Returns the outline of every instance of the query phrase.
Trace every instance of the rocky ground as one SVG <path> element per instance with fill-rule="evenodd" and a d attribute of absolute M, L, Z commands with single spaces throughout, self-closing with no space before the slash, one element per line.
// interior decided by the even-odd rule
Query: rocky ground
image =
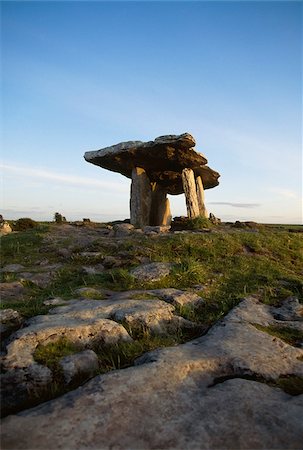
<path fill-rule="evenodd" d="M 50 296 L 43 301 L 47 313 L 25 318 L 14 308 L 1 309 L 1 332 L 3 339 L 1 387 L 3 416 L 10 414 L 2 420 L 2 448 L 7 449 L 80 449 L 84 448 L 99 449 L 297 449 L 302 448 L 303 426 L 303 397 L 302 393 L 303 355 L 301 338 L 303 330 L 302 313 L 303 309 L 296 296 L 288 296 L 276 306 L 261 303 L 258 295 L 248 295 L 222 319 L 210 327 L 181 313 L 189 308 L 193 312 L 203 306 L 203 285 L 196 285 L 184 290 L 172 287 L 118 291 L 87 285 L 74 290 L 72 298 Z M 43 238 L 43 258 L 18 264 L 8 264 L 1 269 L 4 274 L 13 274 L 12 280 L 0 283 L 1 295 L 7 306 L 26 299 L 30 288 L 46 289 L 66 263 L 79 254 L 87 262 L 80 268 L 83 272 L 94 275 L 129 263 L 127 253 L 119 252 L 117 244 L 135 233 L 143 234 L 126 223 L 113 228 L 98 229 L 66 226 L 58 227 Z M 138 342 L 150 339 L 160 343 L 127 364 L 103 374 L 100 349 L 122 348 L 124 352 Z M 131 276 L 150 283 L 167 277 L 173 269 L 173 262 L 153 262 L 142 254 L 131 271 Z M 37 349 L 61 341 L 73 342 L 73 351 L 57 360 L 52 367 L 37 356 Z M 113 251 L 101 256 L 93 245 L 96 239 L 103 239 Z M 156 239 L 166 230 L 149 228 L 144 231 L 152 239 Z M 54 381 L 64 386 L 64 391 L 48 392 Z M 289 330 L 299 338 L 293 342 L 282 337 Z"/>

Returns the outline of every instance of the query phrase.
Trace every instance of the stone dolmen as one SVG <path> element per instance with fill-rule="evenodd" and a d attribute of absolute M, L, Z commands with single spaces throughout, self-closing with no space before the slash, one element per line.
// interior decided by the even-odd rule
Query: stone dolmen
<path fill-rule="evenodd" d="M 137 227 L 143 227 L 148 225 L 157 226 L 165 226 L 170 224 L 171 217 L 169 201 L 166 194 L 175 195 L 184 193 L 186 198 L 187 212 L 189 218 L 194 218 L 199 216 L 207 217 L 204 201 L 204 189 L 213 188 L 219 184 L 218 179 L 220 174 L 207 166 L 207 160 L 203 154 L 199 153 L 194 149 L 195 141 L 191 134 L 186 133 L 179 135 L 169 135 L 161 136 L 152 141 L 145 142 L 139 141 L 128 141 L 95 151 L 86 152 L 84 156 L 86 161 L 112 171 L 120 173 L 131 179 L 130 218 L 132 224 Z"/>

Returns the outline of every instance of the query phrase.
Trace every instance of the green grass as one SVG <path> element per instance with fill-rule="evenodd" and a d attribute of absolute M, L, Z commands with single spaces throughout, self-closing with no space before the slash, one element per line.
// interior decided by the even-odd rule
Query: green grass
<path fill-rule="evenodd" d="M 273 336 L 277 337 L 281 339 L 287 343 L 294 346 L 300 346 L 301 343 L 302 345 L 303 339 L 303 332 L 299 330 L 289 327 L 284 327 L 276 325 L 264 326 L 257 324 L 253 324 L 256 328 L 269 334 Z"/>
<path fill-rule="evenodd" d="M 302 302 L 303 294 L 302 272 L 303 260 L 303 236 L 299 233 L 292 233 L 267 227 L 258 232 L 241 231 L 220 225 L 216 232 L 204 234 L 184 234 L 159 235 L 155 240 L 144 236 L 135 236 L 120 240 L 117 247 L 107 246 L 106 239 L 96 237 L 87 250 L 99 251 L 103 255 L 110 254 L 114 256 L 119 252 L 126 252 L 131 263 L 128 267 L 106 270 L 103 274 L 91 275 L 83 273 L 82 265 L 88 262 L 78 255 L 60 262 L 64 264 L 50 285 L 45 290 L 30 285 L 24 302 L 16 302 L 13 307 L 23 311 L 26 317 L 46 311 L 42 301 L 50 297 L 74 298 L 76 289 L 80 287 L 92 287 L 118 291 L 135 289 L 140 290 L 173 287 L 179 289 L 187 289 L 197 284 L 204 285 L 203 295 L 206 304 L 193 312 L 187 311 L 184 316 L 195 318 L 199 322 L 210 324 L 224 315 L 245 296 L 257 293 L 262 301 L 269 304 L 278 304 L 289 295 L 296 295 Z M 10 263 L 20 263 L 26 266 L 44 258 L 54 258 L 56 247 L 62 246 L 62 238 L 58 244 L 54 243 L 45 247 L 43 239 L 47 232 L 52 232 L 54 225 L 45 225 L 35 229 L 6 236 L 1 239 L 3 256 L 2 265 Z M 157 282 L 149 283 L 137 280 L 129 274 L 129 269 L 140 264 L 138 257 L 147 257 L 150 261 L 173 262 L 175 266 L 170 275 Z M 72 233 L 67 239 L 72 242 L 74 237 Z M 103 261 L 101 256 L 94 263 Z M 8 307 L 6 302 L 2 307 Z M 15 275 L 10 275 L 13 280 Z"/>

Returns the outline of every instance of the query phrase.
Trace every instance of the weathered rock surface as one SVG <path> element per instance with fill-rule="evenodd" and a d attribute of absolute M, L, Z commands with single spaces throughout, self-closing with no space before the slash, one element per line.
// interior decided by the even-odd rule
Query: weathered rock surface
<path fill-rule="evenodd" d="M 1 269 L 1 272 L 8 273 L 14 273 L 19 272 L 25 269 L 25 267 L 23 265 L 19 264 L 9 264 L 5 266 Z"/>
<path fill-rule="evenodd" d="M 8 222 L 4 221 L 1 221 L 0 224 L 0 235 L 6 235 L 12 232 L 12 229 Z"/>
<path fill-rule="evenodd" d="M 65 357 L 60 360 L 60 365 L 62 369 L 64 378 L 67 385 L 77 379 L 85 377 L 87 378 L 93 376 L 97 371 L 99 366 L 98 362 L 98 358 L 95 352 L 91 350 L 83 350 L 85 351 L 71 355 Z"/>
<path fill-rule="evenodd" d="M 117 237 L 122 237 L 130 235 L 134 230 L 136 228 L 131 224 L 126 223 L 122 223 L 120 224 L 115 224 L 113 227 L 114 235 Z"/>
<path fill-rule="evenodd" d="M 140 280 L 150 282 L 157 281 L 161 279 L 170 274 L 173 266 L 171 263 L 166 263 L 154 262 L 156 263 L 143 264 L 132 270 L 131 273 L 134 277 Z"/>
<path fill-rule="evenodd" d="M 0 334 L 1 338 L 3 338 L 10 334 L 15 329 L 19 328 L 23 321 L 23 319 L 19 312 L 9 308 L 10 309 L 6 309 L 0 310 Z"/>
<path fill-rule="evenodd" d="M 136 366 L 96 377 L 80 388 L 52 401 L 2 420 L 3 449 L 103 448 L 140 449 L 178 449 L 301 449 L 303 430 L 302 416 L 303 406 L 303 396 L 291 396 L 268 382 L 274 383 L 281 375 L 303 375 L 302 350 L 288 345 L 279 339 L 255 328 L 252 323 L 265 325 L 278 322 L 273 318 L 271 307 L 260 304 L 253 298 L 247 298 L 204 336 L 185 344 L 152 352 L 140 358 Z M 249 375 L 259 381 L 244 378 Z M 48 432 L 50 423 L 53 433 Z"/>
<path fill-rule="evenodd" d="M 199 153 L 193 148 L 195 145 L 195 140 L 190 134 L 186 133 L 179 135 L 171 135 L 161 136 L 152 141 L 145 142 L 137 141 L 132 141 L 124 142 L 102 149 L 95 151 L 86 152 L 84 156 L 85 160 L 91 163 L 122 174 L 131 179 L 132 170 L 136 167 L 144 169 L 150 181 L 158 183 L 162 187 L 170 194 L 179 194 L 183 192 L 181 173 L 184 168 L 189 168 L 194 170 L 196 176 L 201 176 L 205 190 L 214 187 L 219 184 L 218 182 L 219 174 L 207 166 L 207 160 L 203 154 Z"/>
<path fill-rule="evenodd" d="M 189 305 L 195 307 L 202 305 L 204 301 L 200 296 L 193 292 L 184 291 L 171 288 L 164 289 L 158 289 L 151 291 L 160 298 L 167 302 L 172 304 L 175 306 L 179 306 L 181 307 L 185 305 Z"/>
<path fill-rule="evenodd" d="M 28 321 L 28 326 L 14 333 L 10 338 L 10 342 L 7 346 L 7 354 L 3 359 L 3 364 L 6 369 L 21 368 L 27 367 L 34 363 L 33 354 L 38 345 L 56 341 L 63 337 L 68 339 L 83 346 L 89 346 L 91 343 L 102 342 L 106 344 L 111 344 L 123 340 L 132 340 L 123 326 L 111 320 L 104 318 L 104 314 L 98 315 L 94 315 L 96 310 L 85 309 L 81 311 L 77 310 L 68 311 L 69 306 L 62 306 L 52 310 L 52 314 L 41 316 L 36 316 Z M 61 308 L 66 308 L 68 312 L 63 313 Z M 57 313 L 59 309 L 60 314 Z"/>
<path fill-rule="evenodd" d="M 0 283 L 0 297 L 3 302 L 6 301 L 14 301 L 19 300 L 17 301 L 23 300 L 24 295 L 26 291 L 26 289 L 21 282 L 17 281 L 13 281 L 15 282 L 6 282 Z"/>

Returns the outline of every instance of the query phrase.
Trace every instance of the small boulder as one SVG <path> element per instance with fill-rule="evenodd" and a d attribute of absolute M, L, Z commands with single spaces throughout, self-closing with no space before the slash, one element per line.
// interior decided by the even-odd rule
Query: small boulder
<path fill-rule="evenodd" d="M 4 222 L 6 221 L 0 223 L 0 235 L 6 235 L 12 232 L 12 229 L 8 222 Z"/>
<path fill-rule="evenodd" d="M 172 226 L 145 226 L 143 230 L 145 234 L 155 233 L 158 234 L 164 233 L 168 233 L 171 227 Z"/>
<path fill-rule="evenodd" d="M 95 352 L 91 350 L 85 350 L 81 352 L 61 358 L 59 363 L 62 369 L 65 381 L 68 384 L 80 378 L 87 378 L 94 376 L 98 370 L 98 358 Z"/>
<path fill-rule="evenodd" d="M 170 263 L 153 262 L 155 263 L 144 264 L 139 266 L 131 271 L 131 274 L 137 279 L 141 281 L 150 282 L 157 281 L 169 275 L 171 272 L 173 265 Z"/>
<path fill-rule="evenodd" d="M 100 264 L 93 266 L 83 266 L 82 268 L 85 273 L 89 275 L 95 275 L 103 273 L 105 268 L 104 269 L 104 265 Z"/>
<path fill-rule="evenodd" d="M 120 258 L 112 256 L 105 256 L 103 260 L 103 265 L 106 269 L 120 267 L 123 263 Z"/>
<path fill-rule="evenodd" d="M 19 312 L 9 308 L 10 309 L 6 309 L 0 310 L 0 334 L 1 338 L 3 338 L 7 336 L 13 331 L 17 329 L 22 325 L 23 319 Z"/>
<path fill-rule="evenodd" d="M 204 301 L 200 296 L 192 292 L 188 292 L 172 288 L 167 288 L 165 289 L 158 289 L 153 291 L 153 293 L 163 300 L 176 306 L 181 306 L 189 305 L 195 307 L 202 305 Z"/>
<path fill-rule="evenodd" d="M 26 290 L 22 283 L 18 281 L 13 281 L 15 282 L 8 282 L 0 283 L 0 297 L 2 301 L 8 301 L 19 300 L 17 301 L 23 300 L 23 296 Z"/>
<path fill-rule="evenodd" d="M 134 231 L 135 227 L 132 225 L 128 223 L 122 223 L 118 224 L 115 224 L 113 227 L 114 233 L 116 237 L 121 237 L 126 236 L 130 234 Z"/>
<path fill-rule="evenodd" d="M 1 272 L 8 273 L 15 273 L 23 270 L 26 268 L 23 265 L 19 264 L 11 264 L 4 266 L 1 270 Z"/>

